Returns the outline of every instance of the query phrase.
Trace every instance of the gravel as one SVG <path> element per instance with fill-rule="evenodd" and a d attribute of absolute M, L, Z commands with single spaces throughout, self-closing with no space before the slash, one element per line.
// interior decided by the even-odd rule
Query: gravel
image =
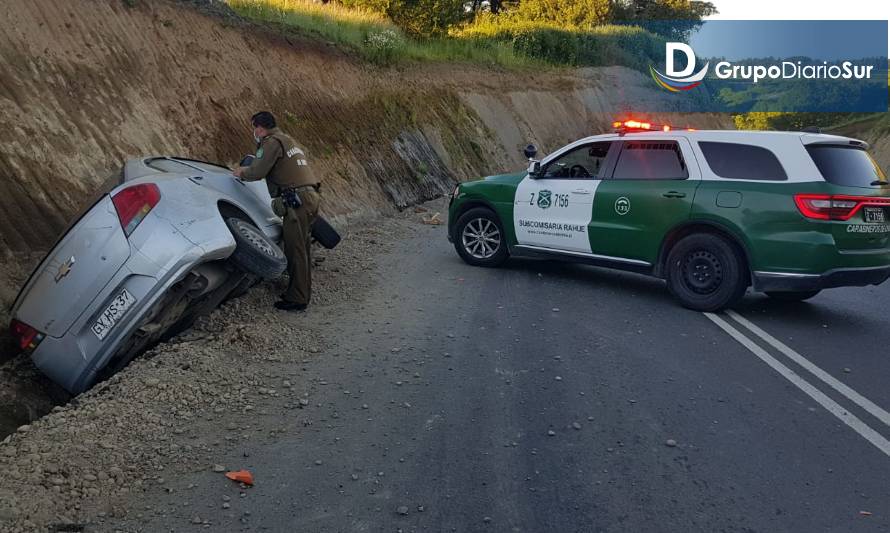
<path fill-rule="evenodd" d="M 247 295 L 228 303 L 178 337 L 152 349 L 119 374 L 3 439 L 0 449 L 0 532 L 36 531 L 63 524 L 93 524 L 142 512 L 121 506 L 124 499 L 176 478 L 176 474 L 203 470 L 220 471 L 244 439 L 254 439 L 262 417 L 290 405 L 312 410 L 305 392 L 309 387 L 298 374 L 282 376 L 279 372 L 288 363 L 306 361 L 324 352 L 336 339 L 323 338 L 307 325 L 308 319 L 300 314 L 275 311 L 271 306 L 285 286 L 284 280 L 259 285 Z M 377 219 L 347 235 L 335 251 L 315 249 L 316 265 L 313 281 L 313 305 L 307 313 L 323 313 L 323 306 L 359 298 L 372 282 L 367 273 L 375 267 L 374 256 L 388 250 L 402 232 L 411 231 L 419 222 L 415 213 L 402 213 L 393 217 Z M 208 524 L 204 519 L 195 515 L 192 524 Z M 296 409 L 293 416 L 306 416 L 309 412 Z"/>

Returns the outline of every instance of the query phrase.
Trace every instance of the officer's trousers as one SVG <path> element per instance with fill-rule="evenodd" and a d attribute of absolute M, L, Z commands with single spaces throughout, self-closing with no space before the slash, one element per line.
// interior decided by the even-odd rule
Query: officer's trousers
<path fill-rule="evenodd" d="M 320 195 L 314 190 L 304 190 L 299 193 L 302 204 L 299 208 L 288 208 L 283 221 L 283 247 L 288 263 L 289 285 L 284 295 L 284 301 L 308 305 L 311 299 L 311 226 L 317 215 L 320 199 Z"/>

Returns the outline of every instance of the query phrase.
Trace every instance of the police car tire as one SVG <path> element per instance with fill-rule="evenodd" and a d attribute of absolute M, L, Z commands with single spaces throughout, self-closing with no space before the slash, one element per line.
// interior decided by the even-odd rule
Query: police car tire
<path fill-rule="evenodd" d="M 253 224 L 240 218 L 231 217 L 226 219 L 226 223 L 230 230 L 236 242 L 236 247 L 229 259 L 234 265 L 248 273 L 253 274 L 267 280 L 279 278 L 285 270 L 287 265 L 287 260 L 281 248 L 274 243 Z"/>
<path fill-rule="evenodd" d="M 497 267 L 503 264 L 509 257 L 504 229 L 497 216 L 492 210 L 482 207 L 478 207 L 469 210 L 459 217 L 457 224 L 455 226 L 453 238 L 455 248 L 460 257 L 467 263 L 473 266 L 490 267 Z M 500 236 L 500 244 L 494 255 L 486 258 L 481 258 L 475 257 L 464 247 L 462 236 L 467 225 L 475 221 L 480 219 L 492 222 L 498 229 Z"/>
<path fill-rule="evenodd" d="M 747 289 L 747 267 L 735 246 L 722 237 L 708 233 L 696 233 L 683 238 L 670 249 L 665 270 L 667 284 L 670 291 L 687 308 L 699 311 L 712 312 L 722 310 L 738 302 L 744 295 Z M 692 268 L 702 267 L 701 275 L 708 275 L 700 279 L 692 279 Z M 708 284 L 718 283 L 713 289 Z M 710 281 L 718 277 L 719 282 Z"/>
<path fill-rule="evenodd" d="M 769 297 L 776 300 L 790 302 L 800 302 L 814 297 L 822 291 L 820 290 L 812 290 L 808 291 L 766 291 L 765 294 Z"/>

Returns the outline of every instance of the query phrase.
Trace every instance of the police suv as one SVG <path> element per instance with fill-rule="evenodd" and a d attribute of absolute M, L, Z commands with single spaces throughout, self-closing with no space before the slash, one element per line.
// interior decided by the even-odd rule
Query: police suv
<path fill-rule="evenodd" d="M 672 294 L 687 308 L 711 312 L 734 305 L 749 287 L 781 300 L 805 300 L 830 287 L 878 285 L 890 277 L 890 184 L 862 141 L 820 133 L 680 130 L 640 121 L 615 122 L 617 133 L 585 137 L 537 161 L 533 145 L 525 150 L 531 162 L 527 171 L 459 184 L 453 191 L 449 208 L 448 236 L 462 259 L 473 266 L 500 266 L 510 255 L 563 259 L 628 270 L 663 278 Z"/>

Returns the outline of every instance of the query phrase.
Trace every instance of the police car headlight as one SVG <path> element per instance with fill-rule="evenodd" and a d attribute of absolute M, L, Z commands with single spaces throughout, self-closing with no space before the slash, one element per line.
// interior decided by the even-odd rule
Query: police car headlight
<path fill-rule="evenodd" d="M 451 195 L 451 199 L 452 201 L 456 199 L 459 196 L 460 192 L 460 184 L 459 184 L 455 186 Z"/>

